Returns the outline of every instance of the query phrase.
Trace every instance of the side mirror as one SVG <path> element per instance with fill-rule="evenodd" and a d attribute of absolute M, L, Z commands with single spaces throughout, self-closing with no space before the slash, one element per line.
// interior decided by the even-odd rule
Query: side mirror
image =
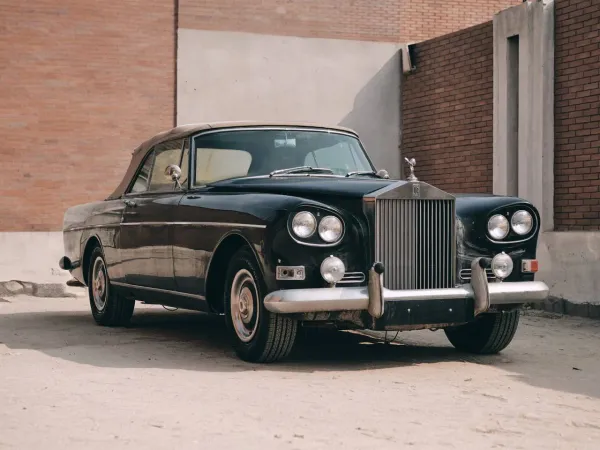
<path fill-rule="evenodd" d="M 182 187 L 179 180 L 181 176 L 181 171 L 180 167 L 174 164 L 170 164 L 165 170 L 165 176 L 169 176 L 176 184 L 179 189 L 182 189 Z"/>
<path fill-rule="evenodd" d="M 380 178 L 389 179 L 389 174 L 385 169 L 381 169 L 377 171 L 376 175 L 380 177 Z"/>
<path fill-rule="evenodd" d="M 180 179 L 181 175 L 181 171 L 180 167 L 174 164 L 170 164 L 165 170 L 165 175 L 170 177 L 173 181 L 177 182 Z"/>

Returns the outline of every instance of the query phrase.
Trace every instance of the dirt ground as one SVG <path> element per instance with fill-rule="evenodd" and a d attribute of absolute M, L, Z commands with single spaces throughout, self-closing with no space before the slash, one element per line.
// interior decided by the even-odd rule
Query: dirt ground
<path fill-rule="evenodd" d="M 365 336 L 339 332 L 326 333 L 324 340 L 303 343 L 289 362 L 257 366 L 239 361 L 228 346 L 222 319 L 189 312 L 169 312 L 159 307 L 137 305 L 132 329 L 107 329 L 94 325 L 86 299 L 53 299 L 14 297 L 0 300 L 0 448 L 37 449 L 175 448 L 242 449 L 392 449 L 405 448 L 442 449 L 599 449 L 600 438 L 600 322 L 526 311 L 514 342 L 500 355 L 483 357 L 460 354 L 451 347 L 442 332 L 419 331 L 400 334 L 395 342 L 387 345 Z"/>

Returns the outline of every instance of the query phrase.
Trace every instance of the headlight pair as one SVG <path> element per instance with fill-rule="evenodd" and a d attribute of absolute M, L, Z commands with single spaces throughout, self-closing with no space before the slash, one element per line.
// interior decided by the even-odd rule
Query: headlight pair
<path fill-rule="evenodd" d="M 524 236 L 531 232 L 533 225 L 533 217 L 528 211 L 522 210 L 518 210 L 511 216 L 510 221 L 507 218 L 500 214 L 493 215 L 488 222 L 488 232 L 491 237 L 496 240 L 502 240 L 508 235 L 511 228 L 517 235 Z"/>
<path fill-rule="evenodd" d="M 318 231 L 319 236 L 325 243 L 330 244 L 337 242 L 342 238 L 344 229 L 342 221 L 338 218 L 332 215 L 328 215 L 322 218 L 318 221 L 314 214 L 308 211 L 302 211 L 295 214 L 292 221 L 291 228 L 296 237 L 303 239 L 308 239 L 314 235 L 314 233 Z"/>

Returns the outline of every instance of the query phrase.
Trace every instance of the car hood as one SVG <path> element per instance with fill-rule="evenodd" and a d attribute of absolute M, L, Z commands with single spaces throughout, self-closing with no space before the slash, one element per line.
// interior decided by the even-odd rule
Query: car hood
<path fill-rule="evenodd" d="M 210 184 L 211 188 L 217 191 L 236 191 L 273 193 L 298 196 L 321 196 L 333 195 L 338 197 L 355 198 L 361 198 L 365 195 L 397 182 L 397 180 L 352 177 L 348 178 L 344 177 L 294 176 L 292 177 L 274 177 L 246 178 L 226 180 Z"/>

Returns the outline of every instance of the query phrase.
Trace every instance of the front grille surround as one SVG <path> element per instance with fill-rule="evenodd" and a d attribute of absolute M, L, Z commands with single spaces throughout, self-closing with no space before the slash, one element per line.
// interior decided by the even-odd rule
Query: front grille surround
<path fill-rule="evenodd" d="M 456 238 L 455 201 L 454 197 L 425 183 L 411 183 L 400 182 L 395 188 L 385 188 L 380 196 L 373 192 L 371 199 L 365 201 L 374 201 L 374 259 L 383 263 L 385 270 L 383 277 L 384 287 L 394 290 L 415 290 L 453 288 L 456 284 Z M 413 188 L 418 184 L 418 189 Z"/>

